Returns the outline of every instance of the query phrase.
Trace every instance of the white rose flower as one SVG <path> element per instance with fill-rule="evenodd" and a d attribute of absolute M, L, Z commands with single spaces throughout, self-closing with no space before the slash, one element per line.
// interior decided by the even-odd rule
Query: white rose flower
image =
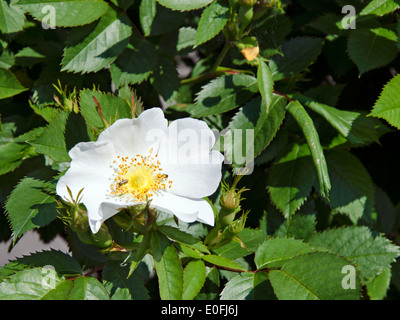
<path fill-rule="evenodd" d="M 173 214 L 182 221 L 187 222 L 199 221 L 214 226 L 214 215 L 210 204 L 202 198 L 212 195 L 218 187 L 221 180 L 223 155 L 217 151 L 211 150 L 215 142 L 214 134 L 204 121 L 191 118 L 179 119 L 171 122 L 169 126 L 161 108 L 153 108 L 145 111 L 136 119 L 119 119 L 100 134 L 97 141 L 79 143 L 70 150 L 69 154 L 72 160 L 69 168 L 65 175 L 61 177 L 57 184 L 57 194 L 65 199 L 69 197 L 67 186 L 75 197 L 83 188 L 81 202 L 86 206 L 90 228 L 93 233 L 97 233 L 102 223 L 123 209 L 150 201 L 150 208 Z"/>

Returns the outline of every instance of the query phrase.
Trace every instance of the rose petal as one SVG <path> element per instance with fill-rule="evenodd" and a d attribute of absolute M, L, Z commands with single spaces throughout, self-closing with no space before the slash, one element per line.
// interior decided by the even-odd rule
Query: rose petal
<path fill-rule="evenodd" d="M 193 198 L 202 198 L 210 195 L 214 193 L 218 187 L 222 177 L 221 169 L 224 156 L 219 152 L 211 149 L 215 142 L 215 137 L 213 132 L 204 121 L 191 118 L 186 118 L 173 121 L 168 128 L 166 136 L 161 142 L 158 155 L 161 162 L 163 173 L 168 175 L 168 180 L 172 181 L 171 188 L 167 191 L 178 195 Z"/>
<path fill-rule="evenodd" d="M 121 156 L 126 156 L 133 157 L 137 154 L 146 155 L 151 148 L 156 149 L 155 152 L 157 151 L 160 139 L 167 127 L 167 121 L 164 117 L 163 111 L 159 108 L 152 108 L 142 112 L 137 119 L 121 119 L 116 121 L 109 127 L 99 134 L 98 141 L 107 141 L 111 142 L 117 154 Z"/>
<path fill-rule="evenodd" d="M 57 184 L 56 189 L 57 194 L 65 199 L 70 200 L 70 196 L 67 190 L 67 185 L 71 192 L 74 199 L 82 188 L 82 202 L 87 208 L 89 224 L 94 234 L 98 231 L 102 223 L 115 212 L 106 207 L 102 208 L 102 202 L 109 198 L 110 187 L 113 171 L 111 166 L 112 160 L 115 156 L 114 150 L 110 142 L 106 141 L 100 142 L 85 142 L 77 144 L 69 153 L 72 160 L 71 165 L 65 175 L 60 178 Z M 115 202 L 112 198 L 108 201 Z"/>
<path fill-rule="evenodd" d="M 84 200 L 89 193 L 97 194 L 99 196 L 104 196 L 105 194 L 106 187 L 109 187 L 109 179 L 112 175 L 112 169 L 110 166 L 114 157 L 114 151 L 111 144 L 108 142 L 83 142 L 78 144 L 70 150 L 69 154 L 72 160 L 70 167 L 64 176 L 60 178 L 57 184 L 56 189 L 57 194 L 64 198 L 70 198 L 66 186 L 68 186 L 72 192 L 73 197 L 76 197 L 80 190 L 83 188 L 83 198 Z"/>
<path fill-rule="evenodd" d="M 171 193 L 163 191 L 159 191 L 154 197 L 151 203 L 151 207 L 153 207 L 162 211 L 173 214 L 181 220 L 188 223 L 196 221 L 200 221 L 208 224 L 214 226 L 214 216 L 213 211 L 210 205 L 206 200 L 200 199 L 192 199 L 175 195 Z"/>

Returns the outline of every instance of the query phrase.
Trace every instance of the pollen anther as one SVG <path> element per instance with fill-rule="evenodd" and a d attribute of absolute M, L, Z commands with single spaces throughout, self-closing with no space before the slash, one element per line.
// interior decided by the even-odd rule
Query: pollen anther
<path fill-rule="evenodd" d="M 110 187 L 111 191 L 111 195 L 121 197 L 126 197 L 126 200 L 137 202 L 143 202 L 149 199 L 159 190 L 164 190 L 167 188 L 171 188 L 172 181 L 168 179 L 168 175 L 163 173 L 159 161 L 152 156 L 153 149 L 150 149 L 148 156 L 137 155 L 133 158 L 117 156 L 117 160 L 113 162 L 116 166 L 114 171 L 115 175 Z"/>

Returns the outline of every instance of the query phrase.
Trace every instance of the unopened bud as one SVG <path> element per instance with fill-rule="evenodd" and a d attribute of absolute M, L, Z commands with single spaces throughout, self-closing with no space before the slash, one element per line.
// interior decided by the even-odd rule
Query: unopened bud
<path fill-rule="evenodd" d="M 113 216 L 113 220 L 121 227 L 126 231 L 128 231 L 132 226 L 132 218 L 130 214 L 125 210 L 120 211 L 120 212 Z"/>
<path fill-rule="evenodd" d="M 96 246 L 103 248 L 107 248 L 111 246 L 113 243 L 112 237 L 106 225 L 102 224 L 101 228 L 100 229 L 96 234 L 92 234 L 92 237 Z"/>
<path fill-rule="evenodd" d="M 222 207 L 228 210 L 233 211 L 240 207 L 240 194 L 237 194 L 234 189 L 232 189 L 227 192 L 222 194 L 220 202 Z"/>
<path fill-rule="evenodd" d="M 244 6 L 252 7 L 253 6 L 257 3 L 257 0 L 241 0 L 241 4 Z"/>
<path fill-rule="evenodd" d="M 247 218 L 249 211 L 244 212 L 242 215 L 239 219 L 235 220 L 231 223 L 230 223 L 228 227 L 229 231 L 236 234 L 240 232 L 244 229 Z"/>
<path fill-rule="evenodd" d="M 240 211 L 241 207 L 240 206 L 241 197 L 241 193 L 248 189 L 243 188 L 237 191 L 235 187 L 241 176 L 235 180 L 235 181 L 230 189 L 226 184 L 222 184 L 222 195 L 220 201 L 221 209 L 219 213 L 219 222 L 223 228 L 228 225 L 234 221 L 236 213 Z"/>
<path fill-rule="evenodd" d="M 96 234 L 94 234 L 89 230 L 88 230 L 84 232 L 77 232 L 77 235 L 80 240 L 84 243 L 90 245 L 94 245 L 103 249 L 108 248 L 113 244 L 113 241 L 110 233 L 109 232 L 107 227 L 103 224 L 100 229 Z"/>
<path fill-rule="evenodd" d="M 248 26 L 251 21 L 253 17 L 254 11 L 253 13 L 253 8 L 248 6 L 241 6 L 239 9 L 239 17 L 241 24 L 242 25 L 241 30 L 244 31 L 244 28 Z"/>
<path fill-rule="evenodd" d="M 78 206 L 71 208 L 73 210 L 71 227 L 74 231 L 79 232 L 83 232 L 88 230 L 89 229 L 89 225 L 88 221 L 87 212 L 83 209 Z"/>

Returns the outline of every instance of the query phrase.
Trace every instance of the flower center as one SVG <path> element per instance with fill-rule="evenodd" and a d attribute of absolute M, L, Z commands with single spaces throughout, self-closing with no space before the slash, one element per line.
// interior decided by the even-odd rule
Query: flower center
<path fill-rule="evenodd" d="M 160 163 L 157 159 L 157 155 L 151 156 L 152 148 L 146 157 L 139 155 L 133 158 L 118 156 L 114 163 L 116 166 L 114 170 L 114 178 L 110 187 L 112 195 L 125 198 L 130 201 L 137 201 L 142 202 L 147 201 L 153 197 L 154 193 L 161 189 L 164 190 L 168 187 L 171 188 L 172 181 L 168 180 L 168 176 L 161 172 L 164 170 L 160 167 Z"/>

